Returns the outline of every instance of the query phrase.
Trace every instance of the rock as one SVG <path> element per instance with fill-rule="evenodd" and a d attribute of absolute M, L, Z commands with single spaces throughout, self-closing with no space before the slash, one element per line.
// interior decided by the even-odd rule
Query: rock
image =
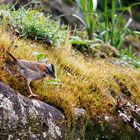
<path fill-rule="evenodd" d="M 76 115 L 76 117 L 80 117 L 86 115 L 86 110 L 82 108 L 74 108 L 74 115 Z"/>
<path fill-rule="evenodd" d="M 9 5 L 13 4 L 15 0 L 0 0 L 0 4 L 9 4 Z"/>
<path fill-rule="evenodd" d="M 74 140 L 84 140 L 85 138 L 85 134 L 86 124 L 88 117 L 87 119 L 87 114 L 86 110 L 82 108 L 76 108 L 78 107 L 74 108 L 73 113 L 73 118 L 71 122 L 71 132 L 70 136 L 71 136 L 70 138 Z"/>
<path fill-rule="evenodd" d="M 21 7 L 22 6 L 26 9 L 31 8 L 29 7 L 33 7 L 36 8 L 38 4 L 38 6 L 40 6 L 39 1 L 27 0 L 0 0 L 0 4 L 8 4 L 10 6 L 14 5 L 15 7 L 15 9 L 17 9 Z"/>
<path fill-rule="evenodd" d="M 93 54 L 97 57 L 105 58 L 108 57 L 119 57 L 120 55 L 117 49 L 109 44 L 92 44 L 90 47 L 92 51 Z"/>
<path fill-rule="evenodd" d="M 10 5 L 15 4 L 15 3 L 23 6 L 28 3 L 28 0 L 1 0 L 0 3 L 1 4 L 9 4 Z"/>
<path fill-rule="evenodd" d="M 64 139 L 65 132 L 66 128 L 64 114 L 63 116 L 62 112 L 55 108 L 41 101 L 33 99 L 30 99 L 19 94 L 16 95 L 15 91 L 13 90 L 8 86 L 0 82 L 0 139 L 7 140 L 7 139 L 12 140 L 19 139 L 38 140 L 36 139 L 47 140 L 60 140 Z"/>
<path fill-rule="evenodd" d="M 42 0 L 41 2 L 41 6 L 45 13 L 51 13 L 56 19 L 56 16 L 62 17 L 61 18 L 63 22 L 63 23 L 71 25 L 74 29 L 75 28 L 75 24 L 77 24 L 78 26 L 79 21 L 80 20 L 78 20 L 74 17 L 71 15 L 75 13 L 74 8 L 74 7 L 69 6 L 65 4 L 62 0 Z"/>

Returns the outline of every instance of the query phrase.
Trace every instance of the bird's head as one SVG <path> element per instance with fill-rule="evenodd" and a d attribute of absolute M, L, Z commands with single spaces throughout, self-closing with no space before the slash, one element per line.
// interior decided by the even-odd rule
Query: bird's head
<path fill-rule="evenodd" d="M 45 75 L 45 76 L 49 76 L 55 79 L 55 69 L 53 64 L 46 64 Z"/>

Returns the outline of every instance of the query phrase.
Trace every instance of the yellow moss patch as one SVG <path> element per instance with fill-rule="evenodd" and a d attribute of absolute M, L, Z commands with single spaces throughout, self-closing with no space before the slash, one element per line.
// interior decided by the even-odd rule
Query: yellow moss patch
<path fill-rule="evenodd" d="M 54 105 L 59 108 L 63 109 L 68 119 L 70 117 L 74 107 L 81 107 L 86 109 L 88 113 L 92 116 L 96 116 L 98 114 L 111 114 L 115 105 L 115 96 L 124 95 L 131 99 L 135 104 L 140 104 L 140 87 L 139 89 L 140 81 L 140 71 L 130 68 L 117 66 L 108 62 L 107 60 L 91 60 L 87 62 L 81 55 L 77 54 L 78 55 L 73 55 L 73 50 L 71 50 L 70 45 L 67 40 L 65 45 L 60 48 L 51 48 L 43 44 L 35 42 L 25 39 L 20 39 L 15 36 L 11 37 L 8 33 L 2 32 L 0 35 L 0 43 L 6 48 L 17 58 L 28 60 L 37 61 L 34 55 L 34 52 L 38 52 L 43 54 L 44 56 L 48 58 L 51 63 L 55 64 L 57 72 L 57 77 L 62 83 L 62 85 L 48 85 L 46 81 L 47 79 L 46 77 L 43 82 L 39 81 L 32 82 L 32 88 L 34 92 L 40 96 L 47 102 Z M 22 77 L 10 74 L 5 68 L 4 70 L 5 60 L 12 64 L 11 67 L 15 67 L 11 60 L 4 53 L 0 58 L 1 59 L 0 64 L 1 65 L 0 70 L 0 80 L 8 84 L 13 88 L 21 93 L 27 93 L 28 89 L 25 81 Z M 10 47 L 12 40 L 14 37 L 14 44 Z M 131 96 L 127 95 L 127 93 Z"/>

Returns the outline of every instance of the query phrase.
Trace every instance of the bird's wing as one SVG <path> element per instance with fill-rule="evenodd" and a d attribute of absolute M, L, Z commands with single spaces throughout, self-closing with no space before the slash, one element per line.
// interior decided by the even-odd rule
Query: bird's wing
<path fill-rule="evenodd" d="M 21 67 L 32 70 L 33 71 L 37 72 L 41 70 L 40 67 L 41 64 L 37 62 L 27 61 L 23 60 L 19 60 Z"/>

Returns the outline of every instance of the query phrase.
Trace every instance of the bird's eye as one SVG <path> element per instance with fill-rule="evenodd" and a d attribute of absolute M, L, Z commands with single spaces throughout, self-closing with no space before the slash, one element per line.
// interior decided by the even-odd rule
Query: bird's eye
<path fill-rule="evenodd" d="M 53 73 L 47 66 L 46 68 L 46 73 L 48 74 L 52 74 Z"/>

